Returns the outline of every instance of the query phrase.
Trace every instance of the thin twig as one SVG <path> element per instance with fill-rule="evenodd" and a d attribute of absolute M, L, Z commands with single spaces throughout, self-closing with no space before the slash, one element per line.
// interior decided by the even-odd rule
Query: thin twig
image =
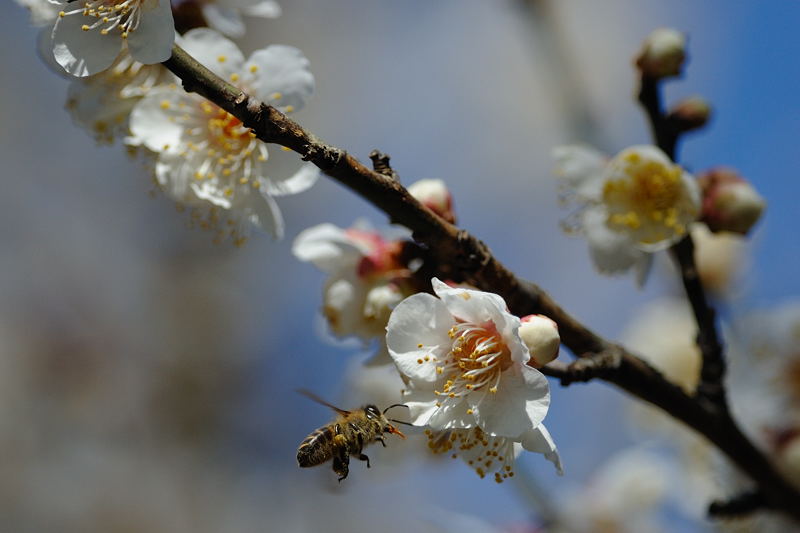
<path fill-rule="evenodd" d="M 695 264 L 694 245 L 691 235 L 687 235 L 670 249 L 679 268 L 684 288 L 693 311 L 698 328 L 697 343 L 702 355 L 701 375 L 696 394 L 701 398 L 710 402 L 715 409 L 728 410 L 723 381 L 726 368 L 722 344 L 716 327 L 715 312 L 709 303 Z M 675 160 L 675 154 L 681 131 L 664 113 L 660 90 L 659 80 L 643 75 L 641 81 L 639 100 L 648 116 L 656 143 L 671 159 Z"/>
<path fill-rule="evenodd" d="M 493 256 L 487 246 L 470 234 L 441 219 L 414 199 L 399 182 L 369 168 L 341 149 L 325 144 L 276 109 L 257 100 L 213 74 L 176 45 L 172 57 L 163 64 L 181 79 L 187 91 L 197 92 L 236 117 L 262 141 L 286 146 L 317 166 L 331 177 L 360 195 L 387 214 L 392 222 L 408 227 L 416 240 L 427 247 L 436 263 L 438 274 L 456 281 L 466 281 L 478 288 L 496 293 L 505 299 L 510 311 L 516 315 L 543 314 L 556 321 L 564 344 L 575 354 L 588 354 L 614 350 L 619 353 L 619 366 L 603 378 L 631 394 L 659 407 L 709 439 L 757 483 L 770 505 L 800 519 L 800 495 L 772 466 L 765 456 L 744 436 L 730 417 L 685 394 L 681 388 L 671 383 L 644 361 L 591 331 L 563 310 L 537 285 L 518 278 Z"/>

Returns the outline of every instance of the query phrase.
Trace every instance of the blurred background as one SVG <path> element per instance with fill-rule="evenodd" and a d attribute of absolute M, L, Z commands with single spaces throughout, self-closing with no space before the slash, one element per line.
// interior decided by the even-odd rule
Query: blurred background
<path fill-rule="evenodd" d="M 0 19 L 0 150 L 5 186 L 0 202 L 0 289 L 0 532 L 27 532 L 476 531 L 536 531 L 564 509 L 589 500 L 609 461 L 631 445 L 644 455 L 646 481 L 661 475 L 656 463 L 672 455 L 660 436 L 637 425 L 628 397 L 600 383 L 553 389 L 548 423 L 565 463 L 566 475 L 560 478 L 540 455 L 521 456 L 516 483 L 482 481 L 460 461 L 431 459 L 418 438 L 371 449 L 372 469 L 356 464 L 340 486 L 327 465 L 310 471 L 296 468 L 295 448 L 309 432 L 329 421 L 332 413 L 293 392 L 302 386 L 348 408 L 373 399 L 387 376 L 365 374 L 359 363 L 367 353 L 357 346 L 336 346 L 317 335 L 324 274 L 291 256 L 291 241 L 301 230 L 324 221 L 347 227 L 360 215 L 382 228 L 386 218 L 359 198 L 325 177 L 307 193 L 279 200 L 288 228 L 283 242 L 256 233 L 243 248 L 213 244 L 210 234 L 187 228 L 187 216 L 154 189 L 146 169 L 119 146 L 101 146 L 71 121 L 63 106 L 68 82 L 49 71 L 36 55 L 36 33 L 24 8 L 11 6 Z M 768 211 L 747 247 L 741 246 L 732 260 L 741 270 L 722 306 L 727 318 L 789 302 L 800 288 L 796 198 L 800 197 L 797 93 L 800 82 L 796 28 L 800 7 L 796 3 L 656 1 L 368 0 L 282 0 L 283 16 L 275 20 L 247 19 L 246 53 L 271 43 L 291 44 L 305 51 L 317 80 L 317 94 L 296 119 L 322 138 L 365 160 L 371 149 L 386 151 L 405 184 L 424 178 L 443 178 L 451 189 L 461 225 L 486 242 L 513 271 L 542 285 L 567 309 L 602 334 L 619 340 L 652 301 L 680 293 L 666 256 L 645 288 L 638 291 L 631 277 L 607 278 L 593 272 L 584 240 L 563 234 L 550 153 L 557 144 L 586 142 L 613 153 L 629 145 L 650 142 L 647 125 L 633 98 L 636 82 L 631 60 L 649 31 L 667 25 L 689 34 L 689 60 L 684 79 L 666 84 L 667 101 L 699 93 L 710 100 L 716 113 L 709 129 L 686 137 L 679 158 L 692 171 L 722 164 L 738 168 L 769 201 Z M 654 497 L 654 523 L 584 531 L 706 531 L 702 501 L 682 502 Z"/>

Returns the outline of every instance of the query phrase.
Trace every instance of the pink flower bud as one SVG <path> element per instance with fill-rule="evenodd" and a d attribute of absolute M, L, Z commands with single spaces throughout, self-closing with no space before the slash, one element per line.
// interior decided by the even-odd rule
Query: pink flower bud
<path fill-rule="evenodd" d="M 752 186 L 734 170 L 725 168 L 713 169 L 701 176 L 698 180 L 703 193 L 703 204 L 701 218 L 713 232 L 719 232 L 726 231 L 746 235 L 754 224 L 758 221 L 766 205 L 765 201 Z"/>
<path fill-rule="evenodd" d="M 552 320 L 542 315 L 529 315 L 521 319 L 522 323 L 519 330 L 519 336 L 528 348 L 530 353 L 532 366 L 540 367 L 548 363 L 556 358 L 559 352 L 560 340 L 557 324 Z"/>
<path fill-rule="evenodd" d="M 673 76 L 680 75 L 685 58 L 685 36 L 679 31 L 668 28 L 661 28 L 655 30 L 648 35 L 636 60 L 636 65 L 643 75 L 658 79 Z"/>
<path fill-rule="evenodd" d="M 435 179 L 424 179 L 411 184 L 408 188 L 409 193 L 429 209 L 445 220 L 451 223 L 455 223 L 455 216 L 452 203 L 452 197 L 443 180 Z"/>

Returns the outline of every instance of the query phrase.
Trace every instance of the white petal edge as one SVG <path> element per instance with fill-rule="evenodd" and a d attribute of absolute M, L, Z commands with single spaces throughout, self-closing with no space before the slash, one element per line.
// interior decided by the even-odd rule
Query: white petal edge
<path fill-rule="evenodd" d="M 232 74 L 237 73 L 241 74 L 244 63 L 244 56 L 238 46 L 215 30 L 208 28 L 195 28 L 185 33 L 180 40 L 180 45 L 193 57 L 216 74 L 226 79 Z"/>
<path fill-rule="evenodd" d="M 219 6 L 212 4 L 206 4 L 202 6 L 203 14 L 210 27 L 228 36 L 236 38 L 244 36 L 246 28 L 242 19 L 235 8 Z"/>
<path fill-rule="evenodd" d="M 263 180 L 264 189 L 268 193 L 274 196 L 283 196 L 295 194 L 302 192 L 310 188 L 317 182 L 320 175 L 320 169 L 311 163 L 305 163 L 294 174 L 287 178 L 282 180 L 276 180 L 273 178 Z"/>
<path fill-rule="evenodd" d="M 171 56 L 173 44 L 175 40 L 175 32 L 170 0 L 158 0 L 158 5 L 154 8 L 142 11 L 138 29 L 130 33 L 127 39 L 127 43 L 132 57 L 143 64 L 153 64 L 163 62 Z"/>
<path fill-rule="evenodd" d="M 524 433 L 521 437 L 521 443 L 524 449 L 536 453 L 540 453 L 555 466 L 557 474 L 560 476 L 564 475 L 563 465 L 556 445 L 549 432 L 543 423 Z"/>
<path fill-rule="evenodd" d="M 607 162 L 606 156 L 599 151 L 587 146 L 577 145 L 567 145 L 554 148 L 552 154 L 555 161 L 554 173 L 561 179 L 566 186 L 585 198 L 599 198 L 602 192 L 603 172 Z"/>
<path fill-rule="evenodd" d="M 299 260 L 310 262 L 325 273 L 332 273 L 350 267 L 354 268 L 362 254 L 361 250 L 350 241 L 345 230 L 329 223 L 324 223 L 304 230 L 296 237 L 292 246 L 292 252 Z"/>

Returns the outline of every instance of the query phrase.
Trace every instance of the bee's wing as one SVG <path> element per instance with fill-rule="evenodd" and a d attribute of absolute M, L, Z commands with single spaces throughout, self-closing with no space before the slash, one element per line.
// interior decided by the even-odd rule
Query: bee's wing
<path fill-rule="evenodd" d="M 350 414 L 350 411 L 344 410 L 337 407 L 329 403 L 318 396 L 312 392 L 305 389 L 297 389 L 296 392 L 307 397 L 312 400 L 323 405 L 328 407 L 332 409 L 336 412 L 342 415 L 346 415 Z"/>

